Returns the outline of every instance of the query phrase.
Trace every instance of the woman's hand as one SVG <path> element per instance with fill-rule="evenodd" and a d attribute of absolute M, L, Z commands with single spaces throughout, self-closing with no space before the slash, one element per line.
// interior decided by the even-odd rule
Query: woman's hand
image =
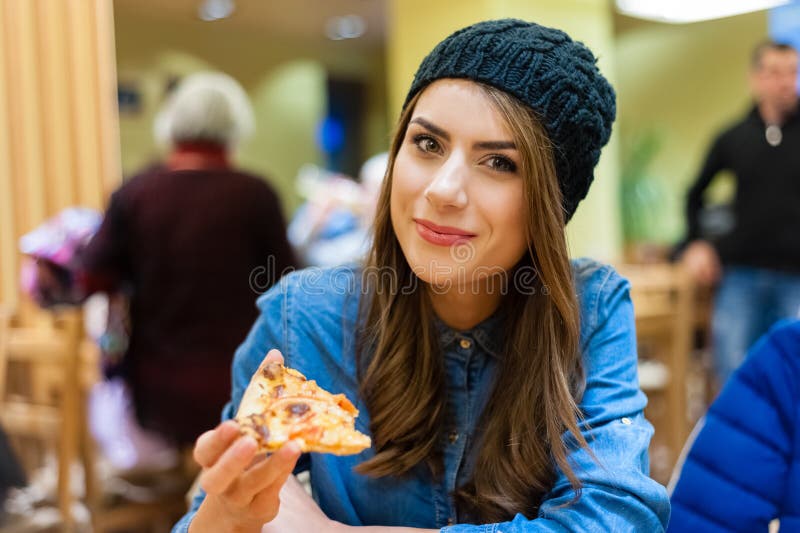
<path fill-rule="evenodd" d="M 300 449 L 296 443 L 290 442 L 270 456 L 257 458 L 257 442 L 249 436 L 240 436 L 238 425 L 232 421 L 226 421 L 213 430 L 207 432 L 200 436 L 194 448 L 194 458 L 203 468 L 200 484 L 207 495 L 191 523 L 189 530 L 193 533 L 206 531 L 221 532 L 258 532 L 264 524 L 274 519 L 280 507 L 279 492 L 293 470 L 300 455 Z M 283 358 L 278 350 L 272 350 L 265 360 L 282 362 Z"/>
<path fill-rule="evenodd" d="M 262 533 L 409 533 L 439 533 L 438 529 L 433 530 L 399 527 L 377 526 L 351 526 L 329 519 L 323 512 L 294 476 L 290 476 L 280 492 L 281 505 L 277 517 L 263 527 Z"/>
<path fill-rule="evenodd" d="M 345 526 L 328 518 L 294 476 L 290 476 L 280 491 L 280 509 L 276 518 L 262 528 L 262 533 L 343 533 Z"/>

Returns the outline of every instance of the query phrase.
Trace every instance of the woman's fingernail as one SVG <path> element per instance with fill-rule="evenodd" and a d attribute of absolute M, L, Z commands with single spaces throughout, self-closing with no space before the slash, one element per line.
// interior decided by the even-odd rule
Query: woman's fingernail
<path fill-rule="evenodd" d="M 301 453 L 301 448 L 299 444 L 295 441 L 293 440 L 288 442 L 285 446 L 286 450 L 289 454 L 295 455 Z"/>
<path fill-rule="evenodd" d="M 238 425 L 234 422 L 229 420 L 222 424 L 221 429 L 225 435 L 232 435 L 238 432 Z"/>
<path fill-rule="evenodd" d="M 243 457 L 248 456 L 254 451 L 258 444 L 250 437 L 243 437 L 237 441 L 235 446 L 237 454 Z"/>

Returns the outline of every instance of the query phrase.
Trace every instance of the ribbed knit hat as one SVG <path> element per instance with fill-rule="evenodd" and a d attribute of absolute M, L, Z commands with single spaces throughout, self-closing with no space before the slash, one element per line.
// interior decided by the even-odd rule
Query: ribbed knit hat
<path fill-rule="evenodd" d="M 562 31 L 515 19 L 503 19 L 478 23 L 455 32 L 438 44 L 420 65 L 405 101 L 404 109 L 414 96 L 432 82 L 444 78 L 463 78 L 485 83 L 511 94 L 536 111 L 554 147 L 555 163 L 562 194 L 566 222 L 572 217 L 579 202 L 585 197 L 594 178 L 594 168 L 599 159 L 601 149 L 608 141 L 616 111 L 614 90 L 598 70 L 595 57 L 582 43 L 574 41 Z"/>

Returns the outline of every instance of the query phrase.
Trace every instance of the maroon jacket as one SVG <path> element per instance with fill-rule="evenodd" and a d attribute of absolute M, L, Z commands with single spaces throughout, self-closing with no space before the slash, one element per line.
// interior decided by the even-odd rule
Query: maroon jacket
<path fill-rule="evenodd" d="M 217 425 L 221 409 L 230 395 L 230 368 L 233 354 L 256 318 L 255 298 L 286 269 L 295 265 L 277 195 L 263 179 L 225 168 L 202 170 L 170 170 L 155 167 L 131 179 L 112 195 L 102 226 L 85 251 L 84 268 L 90 291 L 126 286 L 131 289 L 131 338 L 122 368 L 133 393 L 135 408 L 141 424 L 183 444 L 192 443 L 199 434 Z"/>

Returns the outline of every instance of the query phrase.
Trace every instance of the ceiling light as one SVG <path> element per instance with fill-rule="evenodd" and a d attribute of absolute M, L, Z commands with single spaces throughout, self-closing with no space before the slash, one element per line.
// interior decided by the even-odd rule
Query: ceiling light
<path fill-rule="evenodd" d="M 348 15 L 344 16 L 339 16 L 328 19 L 325 26 L 325 33 L 328 38 L 332 40 L 340 40 L 357 38 L 363 35 L 366 30 L 366 23 L 363 17 L 356 15 Z"/>
<path fill-rule="evenodd" d="M 790 0 L 616 0 L 617 9 L 622 14 L 634 17 L 662 22 L 681 24 L 721 18 L 767 9 L 789 3 Z"/>
<path fill-rule="evenodd" d="M 230 16 L 234 10 L 234 0 L 204 0 L 198 8 L 198 14 L 199 18 L 205 21 L 213 21 L 223 19 Z"/>

